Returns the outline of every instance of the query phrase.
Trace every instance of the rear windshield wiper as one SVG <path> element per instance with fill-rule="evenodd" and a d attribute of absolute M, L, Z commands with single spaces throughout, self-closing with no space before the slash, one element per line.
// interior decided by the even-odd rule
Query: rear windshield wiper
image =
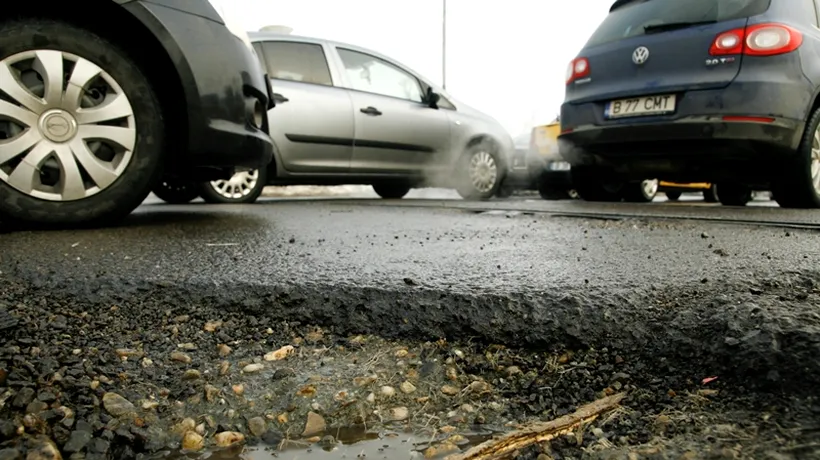
<path fill-rule="evenodd" d="M 668 23 L 664 24 L 659 24 L 644 26 L 644 32 L 648 34 L 660 32 L 687 28 L 702 25 L 714 24 L 718 22 L 714 20 L 709 20 L 705 21 L 679 22 Z"/>

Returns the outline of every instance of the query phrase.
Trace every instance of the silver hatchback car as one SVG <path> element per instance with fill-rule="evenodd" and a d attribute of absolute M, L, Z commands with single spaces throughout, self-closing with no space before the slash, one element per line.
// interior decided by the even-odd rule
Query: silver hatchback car
<path fill-rule="evenodd" d="M 454 187 L 464 199 L 489 199 L 497 193 L 503 181 L 513 174 L 527 174 L 525 162 L 512 161 L 515 150 L 511 136 L 496 120 L 455 100 L 443 90 L 407 67 L 383 55 L 360 47 L 313 38 L 260 32 L 251 34 L 251 40 L 270 77 L 276 107 L 269 111 L 270 134 L 275 143 L 274 160 L 266 170 L 238 172 L 231 179 L 202 183 L 197 193 L 210 203 L 247 203 L 255 201 L 265 185 L 327 185 L 358 184 L 371 185 L 382 198 L 402 198 L 414 187 Z"/>

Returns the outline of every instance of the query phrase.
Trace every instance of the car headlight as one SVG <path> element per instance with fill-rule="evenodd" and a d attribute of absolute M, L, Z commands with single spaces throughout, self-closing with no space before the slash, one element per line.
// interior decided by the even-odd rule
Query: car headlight
<path fill-rule="evenodd" d="M 256 54 L 248 34 L 231 13 L 230 8 L 226 7 L 226 3 L 225 0 L 208 0 L 210 4 L 221 18 L 227 29 L 234 35 L 241 40 L 254 55 Z"/>

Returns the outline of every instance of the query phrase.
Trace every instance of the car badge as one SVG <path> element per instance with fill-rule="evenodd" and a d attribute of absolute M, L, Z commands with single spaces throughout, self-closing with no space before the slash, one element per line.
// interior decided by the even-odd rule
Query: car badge
<path fill-rule="evenodd" d="M 649 56 L 649 52 L 648 48 L 643 46 L 639 47 L 633 52 L 632 57 L 633 62 L 637 65 L 642 65 L 648 60 Z"/>

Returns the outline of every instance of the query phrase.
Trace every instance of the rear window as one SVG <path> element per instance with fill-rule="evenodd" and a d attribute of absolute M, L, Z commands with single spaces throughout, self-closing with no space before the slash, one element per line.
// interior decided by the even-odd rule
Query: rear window
<path fill-rule="evenodd" d="M 645 34 L 644 27 L 675 23 L 702 22 L 710 21 L 719 22 L 758 15 L 768 10 L 771 0 L 619 0 L 614 3 L 611 12 L 587 42 L 587 47 L 620 40 Z"/>

